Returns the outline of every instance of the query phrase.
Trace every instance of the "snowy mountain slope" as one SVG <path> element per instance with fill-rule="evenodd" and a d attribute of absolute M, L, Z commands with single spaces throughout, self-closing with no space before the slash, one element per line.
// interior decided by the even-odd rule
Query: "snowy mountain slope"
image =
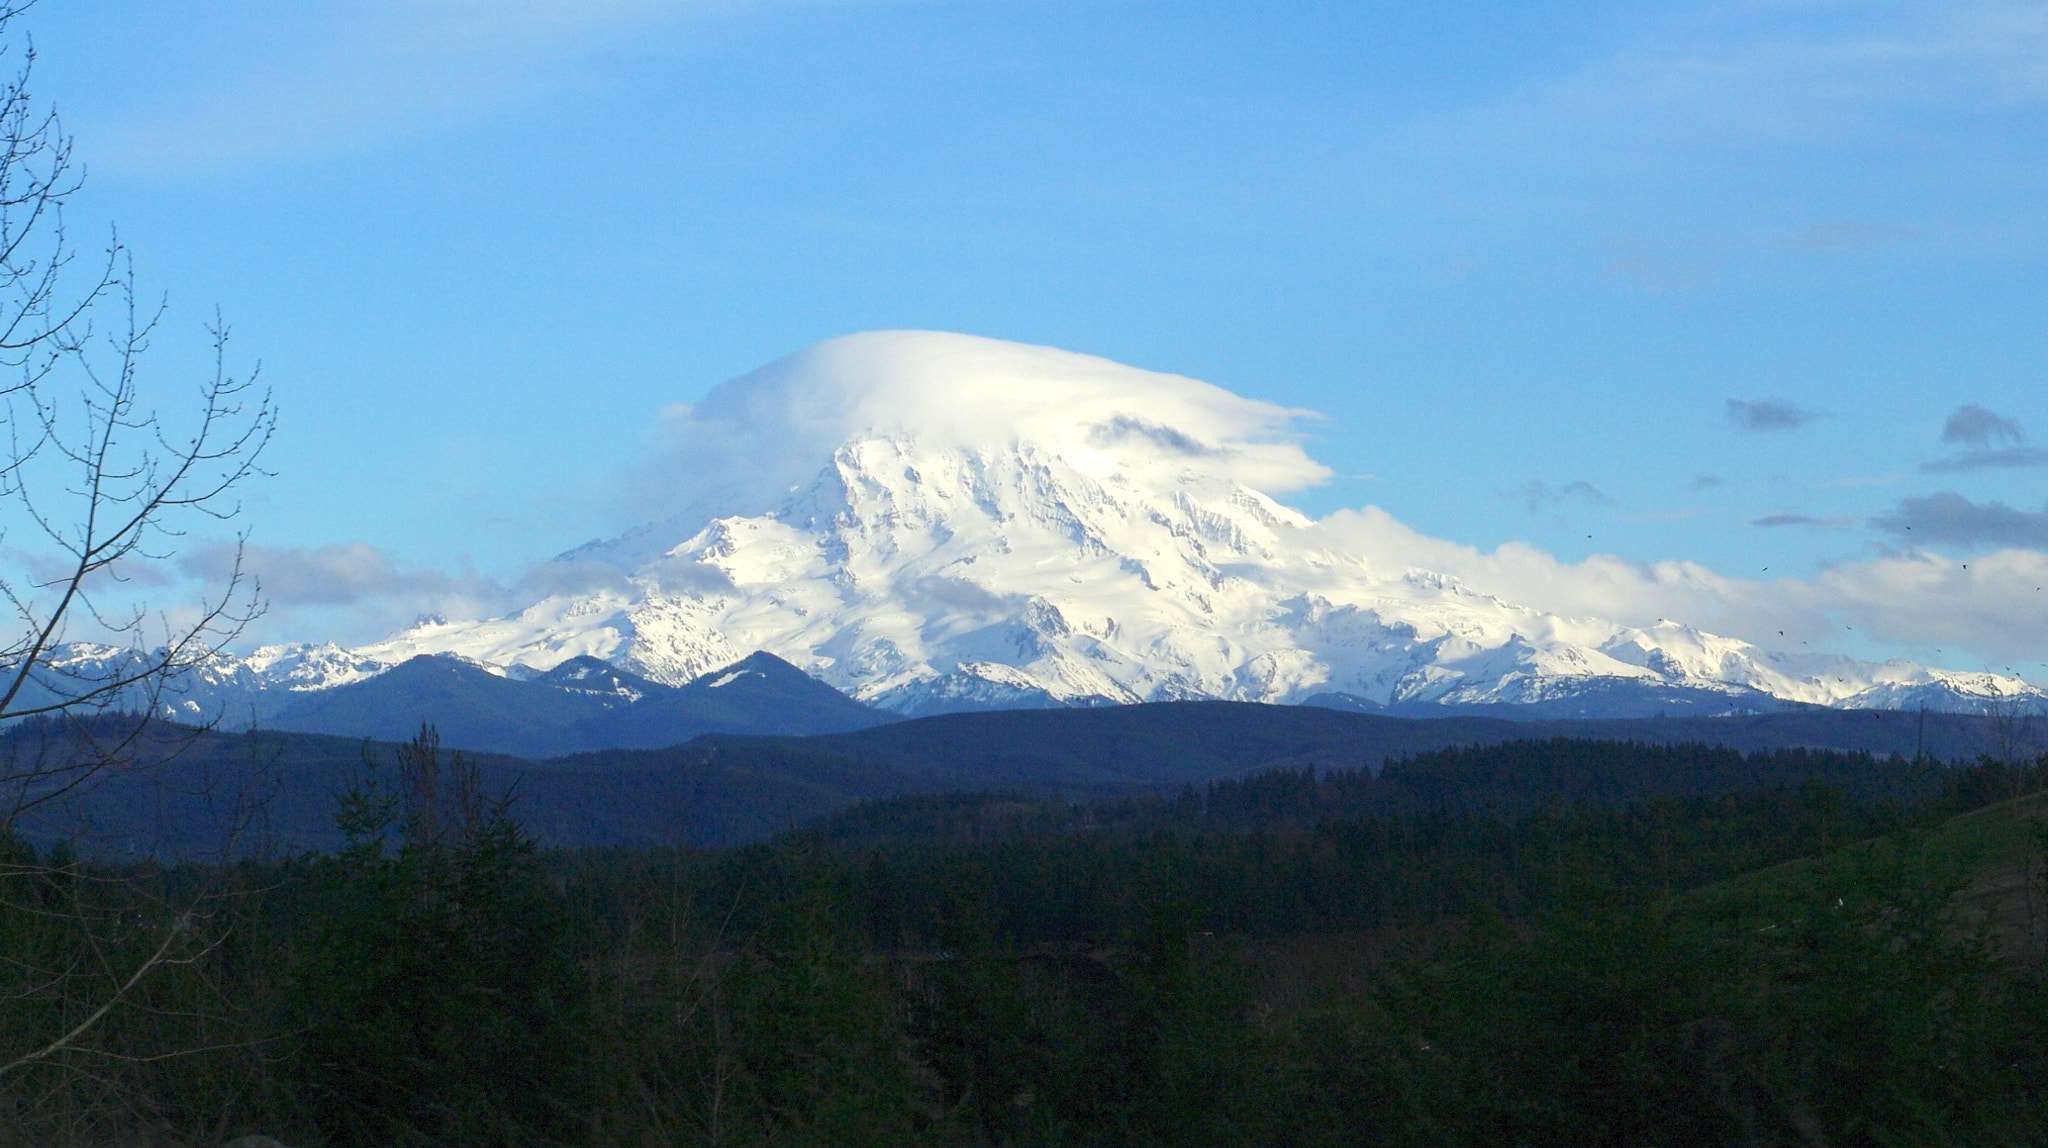
<path fill-rule="evenodd" d="M 1970 708 L 2003 696 L 2043 697 L 2017 679 L 1778 653 L 1672 622 L 1645 628 L 1547 614 L 1489 596 L 1427 569 L 1378 569 L 1330 531 L 1270 497 L 1327 475 L 1287 433 L 1293 413 L 1198 382 L 1057 350 L 933 332 L 879 332 L 828 341 L 725 384 L 670 422 L 667 457 L 641 476 L 652 525 L 562 555 L 565 568 L 597 563 L 618 573 L 590 592 L 557 594 L 505 618 L 425 622 L 376 645 L 267 647 L 221 676 L 296 691 L 353 682 L 422 653 L 452 653 L 521 677 L 588 655 L 659 683 L 680 684 L 761 648 L 864 701 L 905 713 L 1206 697 L 1279 703 L 1343 694 L 1371 706 L 1541 706 L 1581 697 L 1596 713 L 1680 702 L 1709 711 L 1793 702 L 1832 706 Z"/>

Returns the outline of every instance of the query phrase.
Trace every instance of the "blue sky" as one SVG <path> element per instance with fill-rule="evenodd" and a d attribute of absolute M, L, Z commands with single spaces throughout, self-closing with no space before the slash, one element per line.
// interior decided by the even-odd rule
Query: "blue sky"
<path fill-rule="evenodd" d="M 115 225 L 172 309 L 151 368 L 168 385 L 195 368 L 214 307 L 234 326 L 237 357 L 262 361 L 284 415 L 268 481 L 250 498 L 242 524 L 278 554 L 348 545 L 362 572 L 355 589 L 278 602 L 263 637 L 359 637 L 451 586 L 505 583 L 525 564 L 630 524 L 614 486 L 651 440 L 660 409 L 816 340 L 867 328 L 937 328 L 1061 346 L 1312 410 L 1310 451 L 1341 477 L 1289 499 L 1314 514 L 1374 504 L 1423 534 L 1481 549 L 1523 542 L 1564 564 L 1690 562 L 1743 585 L 1742 601 L 1797 601 L 1813 638 L 1842 650 L 2044 675 L 2048 609 L 2028 580 L 2048 567 L 2048 4 L 1995 2 L 1340 4 L 462 0 L 177 4 L 44 0 L 22 22 L 38 48 L 35 89 L 60 108 L 91 178 L 70 209 L 74 230 Z"/>

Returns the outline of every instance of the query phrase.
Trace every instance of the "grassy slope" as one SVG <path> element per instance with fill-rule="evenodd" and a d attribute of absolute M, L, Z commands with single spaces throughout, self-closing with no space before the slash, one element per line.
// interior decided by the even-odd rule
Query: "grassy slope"
<path fill-rule="evenodd" d="M 1935 871 L 1953 865 L 1968 874 L 1958 898 L 1959 920 L 1966 926 L 1985 925 L 1997 939 L 2000 955 L 2017 966 L 2039 968 L 2048 952 L 2048 838 L 2048 790 L 2014 798 L 1952 817 L 1916 839 L 1861 842 L 1825 855 L 1797 859 L 1682 894 L 1679 900 L 1705 906 L 1724 901 L 1769 900 L 1771 893 L 1809 892 L 1831 865 L 1865 855 L 1891 855 L 1892 849 L 1907 848 L 1913 864 Z"/>

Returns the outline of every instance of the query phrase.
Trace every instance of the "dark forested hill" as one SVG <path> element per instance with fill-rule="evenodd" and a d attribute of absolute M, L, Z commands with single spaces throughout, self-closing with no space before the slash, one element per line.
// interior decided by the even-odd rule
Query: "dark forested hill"
<path fill-rule="evenodd" d="M 1799 748 L 1750 752 L 1695 743 L 1661 744 L 1557 738 L 1448 747 L 1390 761 L 1377 771 L 1278 768 L 1186 786 L 1178 792 L 1071 802 L 1021 791 L 914 793 L 865 802 L 822 819 L 801 831 L 839 845 L 921 842 L 984 842 L 1069 836 L 1312 828 L 1330 823 L 1394 817 L 1511 817 L 1811 789 L 1818 811 L 1848 803 L 1880 810 L 1926 802 L 1966 773 L 1955 768 L 1863 753 Z"/>
<path fill-rule="evenodd" d="M 1744 753 L 1803 747 L 1909 758 L 1971 759 L 2014 737 L 1994 719 L 1954 715 L 1816 711 L 1718 718 L 1519 722 L 1480 718 L 1416 720 L 1312 708 L 1190 701 L 1111 708 L 954 714 L 810 737 L 707 736 L 662 749 L 611 749 L 538 761 L 488 753 L 480 758 L 486 783 L 497 793 L 518 785 L 518 816 L 550 844 L 715 845 L 759 840 L 861 802 L 907 794 L 1006 792 L 1072 801 L 1177 793 L 1182 787 L 1276 771 L 1373 773 L 1385 762 L 1452 748 L 1560 738 L 1665 745 L 1723 746 Z M 132 767 L 107 772 L 95 787 L 52 808 L 26 830 L 39 837 L 84 836 L 106 851 L 187 853 L 211 849 L 230 836 L 243 846 L 265 842 L 287 850 L 332 846 L 335 797 L 361 769 L 364 756 L 389 766 L 393 742 L 419 730 L 418 711 L 380 712 L 361 694 L 361 720 L 377 722 L 381 741 L 284 731 L 168 733 Z M 441 673 L 451 694 L 474 685 L 457 664 L 420 666 L 422 675 Z M 0 736 L 0 753 L 23 753 L 23 738 L 48 735 L 22 725 Z"/>
<path fill-rule="evenodd" d="M 1721 745 L 1744 752 L 1802 747 L 1957 761 L 1999 751 L 2001 740 L 2014 740 L 1994 719 L 1968 715 L 1815 709 L 1751 715 L 1594 720 L 1513 721 L 1490 717 L 1410 718 L 1344 712 L 1320 707 L 1193 701 L 1085 709 L 1004 711 L 940 715 L 860 731 L 803 739 L 814 750 L 920 773 L 939 773 L 959 779 L 961 787 L 1055 790 L 1077 796 L 1168 786 L 1271 768 L 1376 769 L 1386 760 L 1450 746 L 1564 738 L 1667 744 Z"/>
<path fill-rule="evenodd" d="M 197 731 L 155 722 L 127 760 L 98 771 L 89 784 L 21 819 L 17 830 L 31 840 L 67 839 L 82 853 L 115 857 L 295 852 L 332 849 L 342 840 L 334 822 L 340 794 L 372 777 L 390 781 L 398 747 L 391 742 L 274 730 L 239 732 Z M 806 749 L 800 744 L 741 747 L 698 746 L 534 761 L 497 754 L 467 754 L 477 764 L 486 797 L 513 795 L 515 816 L 544 842 L 559 845 L 716 845 L 761 840 L 857 802 L 932 787 L 933 780 Z M 0 764 L 38 757 L 60 761 L 77 750 L 73 734 L 45 725 L 22 723 L 0 734 Z"/>

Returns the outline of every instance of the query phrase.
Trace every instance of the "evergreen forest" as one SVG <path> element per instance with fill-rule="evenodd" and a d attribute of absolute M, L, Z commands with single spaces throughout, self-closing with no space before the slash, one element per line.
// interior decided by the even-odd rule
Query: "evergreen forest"
<path fill-rule="evenodd" d="M 258 1132 L 295 1146 L 556 1145 L 2016 1145 L 2048 1143 L 2048 903 L 2048 756 L 1954 764 L 1806 749 L 1762 752 L 1558 738 L 1421 752 L 1372 771 L 1273 770 L 1144 796 L 1077 802 L 1011 792 L 915 795 L 868 802 L 758 844 L 729 848 L 543 848 L 523 826 L 520 794 L 486 787 L 474 763 L 425 731 L 388 761 L 370 761 L 338 794 L 339 851 L 170 864 L 113 863 L 10 840 L 0 864 L 0 1145 L 213 1145 Z"/>

